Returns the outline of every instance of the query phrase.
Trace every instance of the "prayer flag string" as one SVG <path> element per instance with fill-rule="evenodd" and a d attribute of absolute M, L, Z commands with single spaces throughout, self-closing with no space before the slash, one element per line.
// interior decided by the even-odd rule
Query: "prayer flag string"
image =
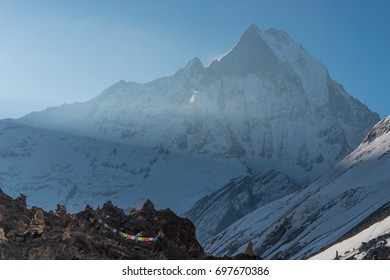
<path fill-rule="evenodd" d="M 157 237 L 146 237 L 128 234 L 124 232 L 114 228 L 107 224 L 104 220 L 99 217 L 96 218 L 96 219 L 99 224 L 103 226 L 103 228 L 104 228 L 127 239 L 138 241 L 145 242 L 157 241 Z"/>

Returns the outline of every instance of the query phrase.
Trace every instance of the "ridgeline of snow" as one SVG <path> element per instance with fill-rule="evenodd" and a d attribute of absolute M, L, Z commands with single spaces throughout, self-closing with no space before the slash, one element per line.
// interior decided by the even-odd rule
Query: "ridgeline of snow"
<path fill-rule="evenodd" d="M 358 225 L 371 214 L 390 202 L 390 116 L 376 125 L 367 135 L 359 147 L 333 168 L 298 194 L 291 194 L 257 209 L 234 223 L 214 237 L 206 246 L 206 250 L 218 255 L 222 255 L 242 251 L 249 241 L 253 241 L 255 252 L 265 258 L 280 258 L 303 259 L 315 253 L 336 241 Z"/>

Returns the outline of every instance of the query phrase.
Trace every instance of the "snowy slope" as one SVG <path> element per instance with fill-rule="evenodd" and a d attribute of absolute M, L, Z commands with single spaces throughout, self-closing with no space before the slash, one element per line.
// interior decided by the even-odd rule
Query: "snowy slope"
<path fill-rule="evenodd" d="M 28 125 L 123 143 L 148 149 L 161 146 L 165 149 L 186 154 L 206 155 L 212 158 L 239 160 L 244 168 L 253 173 L 269 168 L 285 173 L 299 183 L 311 182 L 320 176 L 356 147 L 370 128 L 378 121 L 379 117 L 358 101 L 347 94 L 341 86 L 331 79 L 325 66 L 310 55 L 298 44 L 292 41 L 285 32 L 273 29 L 262 31 L 252 24 L 244 33 L 234 48 L 222 58 L 211 63 L 209 67 L 204 67 L 196 57 L 174 75 L 143 84 L 121 81 L 108 88 L 101 94 L 88 102 L 62 106 L 27 115 L 19 121 Z"/>
<path fill-rule="evenodd" d="M 374 249 L 384 247 L 388 247 L 387 251 L 390 252 L 390 216 L 374 224 L 368 228 L 347 239 L 335 244 L 322 252 L 311 257 L 310 259 L 314 260 L 318 260 L 345 259 L 363 259 L 367 258 L 370 252 Z"/>
<path fill-rule="evenodd" d="M 150 149 L 52 131 L 24 126 L 14 122 L 3 120 L 0 124 L 0 182 L 3 190 L 15 197 L 22 193 L 27 194 L 29 205 L 40 205 L 48 209 L 54 209 L 58 203 L 65 205 L 72 211 L 83 209 L 86 204 L 101 205 L 108 200 L 124 208 L 138 207 L 149 198 L 153 200 L 157 206 L 163 208 L 170 207 L 180 212 L 184 211 L 194 202 L 201 197 L 229 181 L 231 176 L 237 176 L 245 172 L 238 160 L 224 160 L 195 156 L 190 157 L 182 154 L 174 153 L 160 147 Z"/>
<path fill-rule="evenodd" d="M 291 194 L 261 207 L 237 221 L 228 228 L 217 235 L 206 245 L 206 249 L 215 254 L 221 255 L 236 252 L 242 252 L 249 241 L 254 243 L 255 252 L 265 258 L 284 258 L 301 259 L 309 256 L 336 241 L 358 225 L 371 214 L 390 202 L 390 116 L 376 125 L 368 134 L 360 146 L 333 168 L 298 194 Z"/>
<path fill-rule="evenodd" d="M 198 241 L 204 244 L 212 237 L 232 224 L 232 223 L 256 209 L 273 201 L 297 191 L 300 187 L 291 181 L 286 175 L 273 170 L 265 170 L 258 174 L 232 179 L 226 186 L 199 200 L 185 215 L 196 225 Z"/>

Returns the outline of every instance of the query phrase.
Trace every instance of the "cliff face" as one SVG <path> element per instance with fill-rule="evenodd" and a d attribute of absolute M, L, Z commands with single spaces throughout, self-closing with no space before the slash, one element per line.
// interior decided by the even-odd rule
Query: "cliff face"
<path fill-rule="evenodd" d="M 22 195 L 14 200 L 0 190 L 0 259 L 118 259 L 209 259 L 214 257 L 205 253 L 196 238 L 194 225 L 190 220 L 179 217 L 169 209 L 157 211 L 150 200 L 146 201 L 141 209 L 133 209 L 127 216 L 123 210 L 108 202 L 100 209 L 96 209 L 86 206 L 85 210 L 74 214 L 68 214 L 64 206 L 58 205 L 56 211 L 47 212 L 38 207 L 26 208 L 26 197 Z M 252 256 L 240 254 L 237 258 L 257 258 Z"/>

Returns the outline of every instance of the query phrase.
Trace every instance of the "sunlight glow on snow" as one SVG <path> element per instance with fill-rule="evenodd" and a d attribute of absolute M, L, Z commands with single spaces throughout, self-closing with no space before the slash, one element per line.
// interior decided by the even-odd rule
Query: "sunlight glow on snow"
<path fill-rule="evenodd" d="M 198 91 L 193 91 L 193 93 L 189 101 L 189 104 L 195 104 L 195 103 L 198 99 L 197 95 Z"/>

